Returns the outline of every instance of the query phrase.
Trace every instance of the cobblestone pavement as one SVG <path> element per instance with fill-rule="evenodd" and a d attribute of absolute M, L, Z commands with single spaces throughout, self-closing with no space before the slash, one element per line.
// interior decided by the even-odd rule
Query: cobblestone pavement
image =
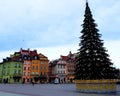
<path fill-rule="evenodd" d="M 0 96 L 120 96 L 120 85 L 117 86 L 117 93 L 111 94 L 102 94 L 84 93 L 77 92 L 75 88 L 75 84 L 56 84 L 58 85 L 54 84 L 35 84 L 34 86 L 30 84 L 23 84 L 25 85 L 19 84 L 0 84 Z"/>

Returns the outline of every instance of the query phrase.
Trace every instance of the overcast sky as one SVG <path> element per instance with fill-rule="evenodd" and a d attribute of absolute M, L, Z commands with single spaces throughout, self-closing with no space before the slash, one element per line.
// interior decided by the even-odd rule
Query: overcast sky
<path fill-rule="evenodd" d="M 82 29 L 80 25 L 83 23 L 85 7 L 85 0 L 0 0 L 0 61 L 16 51 L 20 51 L 20 48 L 26 49 L 30 48 L 32 50 L 36 49 L 39 53 L 43 53 L 45 55 L 51 60 L 56 59 L 60 57 L 60 55 L 67 55 L 71 50 L 73 54 L 74 53 L 77 52 L 79 42 L 80 32 Z M 88 0 L 89 2 L 89 6 L 91 10 L 96 23 L 98 24 L 99 33 L 103 35 L 102 36 L 101 39 L 104 40 L 104 46 L 108 51 L 109 56 L 110 54 L 110 58 L 114 64 L 115 67 L 120 68 L 120 50 L 119 52 L 120 46 L 120 0 Z"/>

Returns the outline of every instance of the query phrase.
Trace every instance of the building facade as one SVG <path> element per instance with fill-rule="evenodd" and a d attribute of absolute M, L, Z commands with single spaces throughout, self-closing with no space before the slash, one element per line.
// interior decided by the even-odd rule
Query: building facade
<path fill-rule="evenodd" d="M 40 64 L 40 68 L 39 66 L 40 70 L 40 76 L 41 82 L 49 82 L 49 62 L 48 57 L 44 56 L 41 52 L 39 55 Z"/>
<path fill-rule="evenodd" d="M 23 67 L 22 78 L 22 82 L 25 83 L 30 83 L 31 79 L 30 73 L 31 65 L 31 57 L 28 55 L 24 55 L 23 58 Z"/>
<path fill-rule="evenodd" d="M 30 73 L 32 81 L 37 82 L 35 83 L 39 83 L 40 69 L 39 71 L 40 67 L 39 69 L 40 65 L 40 62 L 39 57 L 40 56 L 36 55 L 32 57 L 31 64 L 31 71 L 30 69 L 31 72 Z"/>
<path fill-rule="evenodd" d="M 3 68 L 3 63 L 0 63 L 0 83 L 2 83 L 2 74 L 3 76 L 2 72 Z"/>
<path fill-rule="evenodd" d="M 66 62 L 65 61 L 61 59 L 58 59 L 50 62 L 50 66 L 49 66 L 51 70 L 50 78 L 50 82 L 54 82 L 54 81 L 57 77 L 59 81 L 59 83 L 63 83 L 66 82 Z"/>
<path fill-rule="evenodd" d="M 5 58 L 1 64 L 0 62 L 0 82 L 7 83 L 33 83 L 31 82 L 37 83 L 44 82 L 48 82 L 48 77 L 49 65 L 49 61 L 47 57 L 42 54 L 38 54 L 36 50 L 31 51 L 30 49 L 26 50 L 25 50 L 21 48 L 19 52 L 15 52 L 15 53 L 10 55 L 10 57 Z"/>
<path fill-rule="evenodd" d="M 61 55 L 59 59 L 54 60 L 50 62 L 49 67 L 50 73 L 49 71 L 50 77 L 49 75 L 50 79 L 50 82 L 54 82 L 55 78 L 58 78 L 60 83 L 66 83 L 64 82 L 68 83 L 72 83 L 74 80 L 75 66 L 74 62 L 75 58 L 75 54 L 76 56 L 75 52 L 73 55 L 71 52 L 71 50 L 67 56 L 65 56 Z"/>
<path fill-rule="evenodd" d="M 18 57 L 14 56 L 16 57 L 10 58 L 7 57 L 6 59 L 3 59 L 3 63 L 2 78 L 2 82 L 5 83 L 21 83 L 22 81 L 22 60 L 20 56 L 16 56 Z"/>
<path fill-rule="evenodd" d="M 76 67 L 74 63 L 74 62 L 76 55 L 76 53 L 72 54 L 71 52 L 71 50 L 67 56 L 61 56 L 62 59 L 66 61 L 66 82 L 71 83 L 74 81 L 75 74 L 74 76 L 75 73 L 75 69 Z"/>

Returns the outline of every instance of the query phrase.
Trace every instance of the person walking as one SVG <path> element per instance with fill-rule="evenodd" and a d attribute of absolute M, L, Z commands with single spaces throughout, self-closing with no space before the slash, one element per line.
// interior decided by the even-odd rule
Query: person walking
<path fill-rule="evenodd" d="M 25 82 L 25 81 L 23 79 L 22 84 L 23 86 Z"/>
<path fill-rule="evenodd" d="M 34 83 L 32 79 L 32 85 L 34 86 L 35 83 Z"/>

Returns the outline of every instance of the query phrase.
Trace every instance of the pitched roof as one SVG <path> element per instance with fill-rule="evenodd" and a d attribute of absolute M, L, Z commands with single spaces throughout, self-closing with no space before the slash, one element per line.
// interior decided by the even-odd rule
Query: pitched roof
<path fill-rule="evenodd" d="M 66 61 L 67 62 L 71 61 L 74 62 L 75 57 L 75 53 L 73 53 L 72 55 L 71 50 L 67 56 L 65 56 L 61 55 L 61 59 Z"/>
<path fill-rule="evenodd" d="M 12 59 L 11 57 L 11 61 L 13 61 L 17 62 L 22 61 L 22 56 L 20 55 L 16 56 L 15 55 Z"/>
<path fill-rule="evenodd" d="M 61 59 L 67 61 L 68 60 L 68 56 L 65 56 L 61 55 Z"/>
<path fill-rule="evenodd" d="M 25 50 L 21 48 L 20 51 L 21 54 L 24 55 L 29 55 L 31 57 L 35 57 L 33 56 L 38 55 L 37 52 L 37 50 L 35 50 L 31 51 L 28 47 L 28 50 Z"/>
<path fill-rule="evenodd" d="M 30 51 L 29 55 L 31 56 L 29 57 L 33 57 L 37 55 L 38 55 L 36 50 L 32 51 Z"/>

